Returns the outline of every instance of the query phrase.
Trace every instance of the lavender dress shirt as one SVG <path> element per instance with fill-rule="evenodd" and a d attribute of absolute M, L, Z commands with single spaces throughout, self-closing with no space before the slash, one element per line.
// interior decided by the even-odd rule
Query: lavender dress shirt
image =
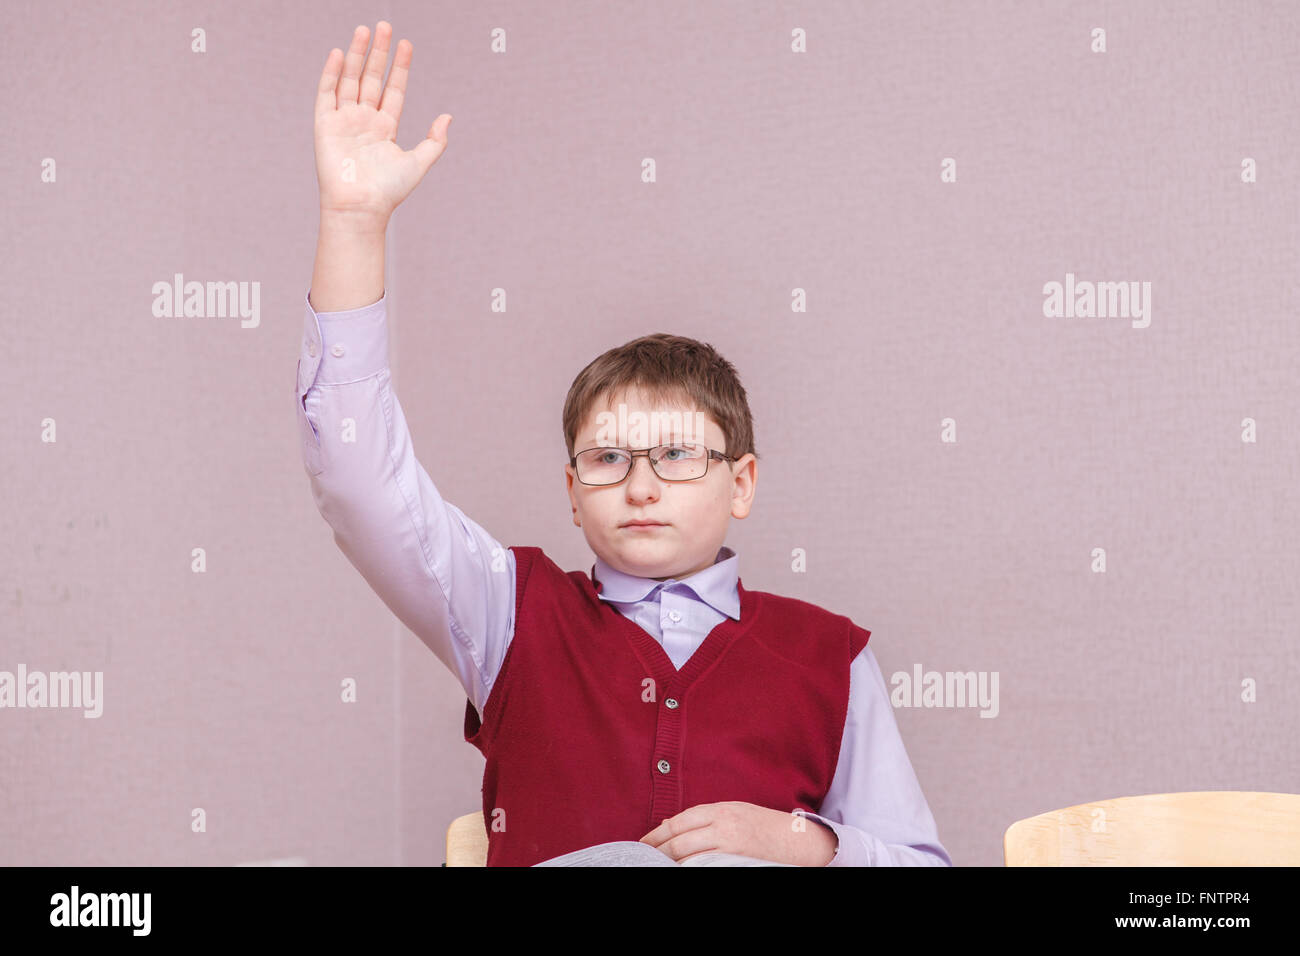
<path fill-rule="evenodd" d="M 307 300 L 297 379 L 297 407 L 303 459 L 318 510 L 332 529 L 338 547 L 395 615 L 457 676 L 474 708 L 481 713 L 513 637 L 516 580 L 513 553 L 441 495 L 415 455 L 406 421 L 390 380 L 385 294 L 377 302 L 356 310 L 316 313 Z M 868 645 L 851 664 L 848 710 L 836 772 L 819 813 L 805 815 L 831 828 L 839 842 L 830 866 L 952 865 L 901 740 L 882 673 Z M 724 617 L 739 619 L 738 556 L 722 546 L 712 566 L 680 580 L 658 581 L 626 575 L 597 558 L 591 574 L 601 585 L 600 596 L 658 640 L 679 669 Z"/>

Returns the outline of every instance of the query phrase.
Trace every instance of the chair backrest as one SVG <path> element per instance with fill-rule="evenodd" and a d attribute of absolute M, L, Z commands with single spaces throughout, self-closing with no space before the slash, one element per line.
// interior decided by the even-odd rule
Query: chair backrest
<path fill-rule="evenodd" d="M 1004 834 L 1004 858 L 1006 866 L 1300 866 L 1300 794 L 1235 791 L 1201 791 L 1120 797 L 1056 810 L 1014 822 Z"/>
<path fill-rule="evenodd" d="M 486 866 L 488 842 L 483 812 L 481 810 L 455 818 L 448 827 L 446 841 L 446 867 Z"/>

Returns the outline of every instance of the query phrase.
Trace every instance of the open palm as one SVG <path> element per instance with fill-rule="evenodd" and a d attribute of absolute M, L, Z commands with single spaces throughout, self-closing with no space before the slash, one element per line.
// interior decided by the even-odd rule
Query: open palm
<path fill-rule="evenodd" d="M 365 26 L 357 27 L 346 56 L 337 48 L 330 51 L 318 87 L 314 128 L 315 154 L 322 212 L 343 212 L 371 219 L 382 228 L 394 210 L 416 186 L 445 149 L 451 116 L 443 113 L 433 123 L 425 139 L 409 151 L 395 144 L 413 49 L 408 40 L 400 40 L 386 87 L 382 84 L 393 28 L 382 20 L 375 27 L 375 44 L 366 57 L 369 32 Z"/>

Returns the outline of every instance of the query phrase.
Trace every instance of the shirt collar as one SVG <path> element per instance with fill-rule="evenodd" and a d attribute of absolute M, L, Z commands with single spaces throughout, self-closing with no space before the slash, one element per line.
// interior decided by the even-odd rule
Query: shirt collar
<path fill-rule="evenodd" d="M 723 545 L 719 550 L 712 565 L 682 579 L 670 579 L 663 581 L 629 575 L 615 569 L 597 557 L 591 573 L 594 587 L 598 596 L 603 600 L 616 603 L 633 603 L 644 600 L 659 586 L 667 586 L 678 580 L 692 590 L 699 599 L 732 619 L 739 620 L 740 606 L 737 584 L 738 576 L 738 555 L 731 549 Z"/>

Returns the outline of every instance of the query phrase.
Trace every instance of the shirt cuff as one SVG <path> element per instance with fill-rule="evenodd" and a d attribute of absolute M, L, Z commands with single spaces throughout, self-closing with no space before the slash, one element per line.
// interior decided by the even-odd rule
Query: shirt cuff
<path fill-rule="evenodd" d="M 827 866 L 846 867 L 860 867 L 877 865 L 876 859 L 870 845 L 874 840 L 859 829 L 811 812 L 805 812 L 807 817 L 825 824 L 835 832 L 838 842 L 836 853 Z"/>
<path fill-rule="evenodd" d="M 857 827 L 835 821 L 809 811 L 801 811 L 805 816 L 823 823 L 834 831 L 839 841 L 836 853 L 827 866 L 953 866 L 951 859 L 946 850 L 936 841 L 928 844 L 902 845 L 887 844 L 879 838 Z"/>
<path fill-rule="evenodd" d="M 841 825 L 827 818 L 806 810 L 801 810 L 800 814 L 806 818 L 817 821 L 831 829 L 836 836 L 837 844 L 833 857 L 825 866 L 844 866 L 846 854 L 841 852 L 846 844 L 839 829 Z"/>
<path fill-rule="evenodd" d="M 376 303 L 352 310 L 318 313 L 310 305 L 309 292 L 304 295 L 305 315 L 298 370 L 298 390 L 301 397 L 314 385 L 340 385 L 368 378 L 388 367 L 388 334 L 386 320 L 386 291 Z"/>

